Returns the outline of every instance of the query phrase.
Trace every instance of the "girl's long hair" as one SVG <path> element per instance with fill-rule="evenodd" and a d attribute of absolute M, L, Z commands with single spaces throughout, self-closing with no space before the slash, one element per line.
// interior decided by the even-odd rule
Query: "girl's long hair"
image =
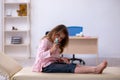
<path fill-rule="evenodd" d="M 61 45 L 60 46 L 61 52 L 59 53 L 62 53 L 63 52 L 65 47 L 67 46 L 69 41 L 69 37 L 68 33 L 67 28 L 65 25 L 61 24 L 59 25 L 58 25 L 55 27 L 50 31 L 49 32 L 45 37 L 48 37 L 49 40 L 53 42 L 52 40 L 52 36 L 58 33 L 61 34 L 59 33 L 64 33 L 65 34 L 65 38 L 61 41 Z"/>

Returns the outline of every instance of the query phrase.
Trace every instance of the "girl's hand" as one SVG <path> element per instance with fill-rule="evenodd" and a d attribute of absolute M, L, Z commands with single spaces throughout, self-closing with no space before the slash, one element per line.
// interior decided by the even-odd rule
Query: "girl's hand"
<path fill-rule="evenodd" d="M 54 43 L 51 49 L 50 50 L 51 55 L 52 54 L 59 48 L 59 44 Z"/>
<path fill-rule="evenodd" d="M 62 56 L 61 60 L 66 63 L 69 64 L 70 63 L 70 59 L 63 57 Z"/>

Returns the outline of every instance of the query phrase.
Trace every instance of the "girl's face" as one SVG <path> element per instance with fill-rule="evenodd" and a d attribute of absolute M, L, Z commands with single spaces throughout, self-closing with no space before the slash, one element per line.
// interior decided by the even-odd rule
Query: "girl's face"
<path fill-rule="evenodd" d="M 65 38 L 65 34 L 63 33 L 56 33 L 54 39 L 55 41 L 55 38 L 58 38 L 58 42 L 60 42 Z"/>

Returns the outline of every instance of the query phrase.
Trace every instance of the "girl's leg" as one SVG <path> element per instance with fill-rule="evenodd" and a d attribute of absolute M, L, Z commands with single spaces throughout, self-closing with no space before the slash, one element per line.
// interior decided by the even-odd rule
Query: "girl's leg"
<path fill-rule="evenodd" d="M 77 65 L 74 72 L 77 73 L 90 73 L 101 74 L 106 67 L 107 65 L 107 61 L 103 61 L 103 62 L 96 66 L 83 66 Z"/>

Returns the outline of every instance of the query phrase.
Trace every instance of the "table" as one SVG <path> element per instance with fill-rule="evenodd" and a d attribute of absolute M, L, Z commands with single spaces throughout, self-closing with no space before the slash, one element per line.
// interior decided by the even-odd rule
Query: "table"
<path fill-rule="evenodd" d="M 96 63 L 98 63 L 98 38 L 96 37 L 78 37 L 74 36 L 76 37 L 70 37 L 69 39 L 69 43 L 67 47 L 65 49 L 63 53 L 66 54 L 96 54 L 97 55 L 96 58 Z"/>

